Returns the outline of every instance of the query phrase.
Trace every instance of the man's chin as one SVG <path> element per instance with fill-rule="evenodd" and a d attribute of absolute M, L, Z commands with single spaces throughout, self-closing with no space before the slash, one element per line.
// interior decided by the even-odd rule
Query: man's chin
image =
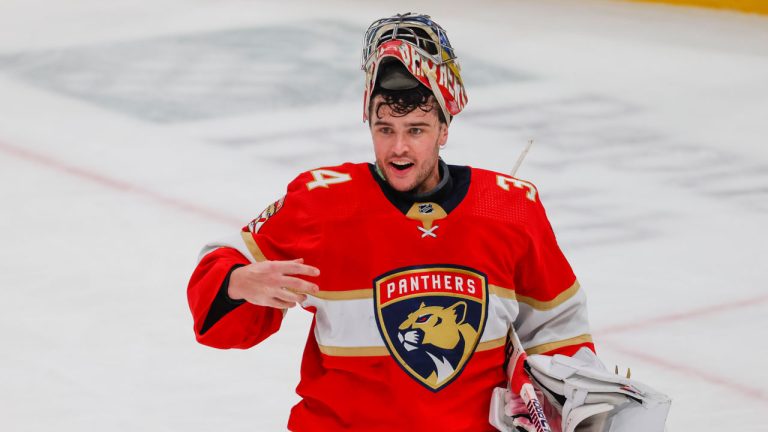
<path fill-rule="evenodd" d="M 417 185 L 416 179 L 412 178 L 413 175 L 403 176 L 389 167 L 386 168 L 384 177 L 386 182 L 388 183 L 390 187 L 399 192 L 409 192 L 414 189 Z"/>
<path fill-rule="evenodd" d="M 398 181 L 400 179 L 394 179 L 394 181 L 388 179 L 387 181 L 390 187 L 399 192 L 403 193 L 407 193 L 412 191 L 416 186 L 413 181 L 408 182 Z"/>

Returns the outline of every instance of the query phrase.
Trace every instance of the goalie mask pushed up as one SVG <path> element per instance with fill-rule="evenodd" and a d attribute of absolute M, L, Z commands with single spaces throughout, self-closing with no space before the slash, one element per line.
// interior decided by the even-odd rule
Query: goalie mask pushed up
<path fill-rule="evenodd" d="M 369 109 L 373 93 L 377 86 L 390 90 L 405 90 L 414 88 L 421 84 L 430 89 L 439 105 L 447 122 L 464 108 L 467 102 L 467 97 L 456 56 L 444 30 L 427 15 L 408 13 L 378 20 L 370 25 L 365 35 L 361 66 L 366 74 L 363 119 L 368 122 Z"/>

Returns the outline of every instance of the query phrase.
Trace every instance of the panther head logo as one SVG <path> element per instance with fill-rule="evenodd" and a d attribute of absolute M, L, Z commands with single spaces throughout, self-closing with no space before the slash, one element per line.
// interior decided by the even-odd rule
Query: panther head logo
<path fill-rule="evenodd" d="M 488 287 L 486 275 L 469 267 L 449 264 L 429 264 L 395 269 L 374 278 L 374 307 L 376 322 L 383 341 L 393 360 L 412 378 L 432 392 L 438 392 L 450 385 L 462 374 L 480 343 L 487 319 L 488 303 Z M 412 206 L 410 213 L 418 213 Z M 419 218 L 412 214 L 414 220 Z"/>
<path fill-rule="evenodd" d="M 463 301 L 458 301 L 449 307 L 435 306 L 426 306 L 424 302 L 402 322 L 398 329 L 398 339 L 407 351 L 422 350 L 431 360 L 433 364 L 427 382 L 435 387 L 452 376 L 461 361 L 473 348 L 471 341 L 476 340 L 477 332 L 471 325 L 465 322 L 467 311 L 467 303 Z"/>

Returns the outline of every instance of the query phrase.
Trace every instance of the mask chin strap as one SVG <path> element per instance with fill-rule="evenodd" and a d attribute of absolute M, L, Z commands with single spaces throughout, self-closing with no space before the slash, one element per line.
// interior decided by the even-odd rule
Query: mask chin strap
<path fill-rule="evenodd" d="M 441 109 L 448 125 L 451 123 L 452 117 L 447 109 L 446 105 L 445 100 L 439 87 L 436 80 L 436 75 L 434 71 L 430 69 L 426 66 L 426 62 L 422 60 L 420 63 L 422 71 L 427 77 L 429 81 L 431 90 Z"/>

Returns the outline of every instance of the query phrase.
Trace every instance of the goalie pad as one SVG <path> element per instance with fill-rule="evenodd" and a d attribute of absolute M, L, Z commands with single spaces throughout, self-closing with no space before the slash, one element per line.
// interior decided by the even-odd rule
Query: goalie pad
<path fill-rule="evenodd" d="M 548 401 L 562 413 L 562 432 L 663 432 L 671 402 L 667 396 L 638 381 L 612 374 L 604 369 L 598 362 L 587 358 L 580 352 L 574 357 L 562 356 L 530 355 L 527 360 L 528 370 L 537 388 L 543 391 Z"/>

